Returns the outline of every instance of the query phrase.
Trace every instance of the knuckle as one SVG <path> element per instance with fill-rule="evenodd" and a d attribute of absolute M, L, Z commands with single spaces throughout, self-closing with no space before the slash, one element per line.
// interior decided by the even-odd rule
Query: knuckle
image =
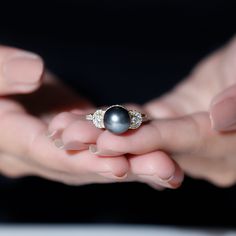
<path fill-rule="evenodd" d="M 0 105 L 0 115 L 1 119 L 10 113 L 15 112 L 25 112 L 25 109 L 19 104 L 14 101 L 4 98 L 1 98 Z"/>
<path fill-rule="evenodd" d="M 67 121 L 68 120 L 70 116 L 70 112 L 63 112 L 59 114 L 53 118 L 50 124 L 49 129 L 54 130 L 56 130 L 62 128 L 63 124 L 64 126 L 65 121 Z"/>
<path fill-rule="evenodd" d="M 214 176 L 210 177 L 210 179 L 213 183 L 214 184 L 219 187 L 226 188 L 233 186 L 235 183 L 235 174 L 231 171 L 229 171 L 221 174 L 217 174 Z"/>
<path fill-rule="evenodd" d="M 26 171 L 21 168 L 17 168 L 13 166 L 11 166 L 11 165 L 4 162 L 1 162 L 0 171 L 1 174 L 6 177 L 16 179 L 14 178 L 19 178 L 29 175 L 27 171 Z"/>
<path fill-rule="evenodd" d="M 110 131 L 105 130 L 98 138 L 96 143 L 97 145 L 100 149 L 107 149 L 116 151 L 117 148 L 121 146 L 119 140 L 116 140 L 120 138 L 119 137 L 115 137 L 110 133 L 108 132 Z"/>
<path fill-rule="evenodd" d="M 35 156 L 36 151 L 37 149 L 35 148 L 39 145 L 37 144 L 42 142 L 41 138 L 42 139 L 45 135 L 45 127 L 41 127 L 41 125 L 38 129 L 31 133 L 28 138 L 27 143 L 25 143 L 22 147 L 21 153 L 25 155 L 27 157 L 31 157 Z"/>
<path fill-rule="evenodd" d="M 78 179 L 62 179 L 59 181 L 65 185 L 70 186 L 79 186 L 77 185 L 85 184 Z"/>
<path fill-rule="evenodd" d="M 207 124 L 204 114 L 196 114 L 198 115 L 191 116 L 187 116 L 184 118 L 189 126 L 189 133 L 194 134 L 188 137 L 191 139 L 192 139 L 189 143 L 192 145 L 189 145 L 189 152 L 193 154 L 198 153 L 200 152 L 198 151 L 205 150 L 205 151 L 208 149 L 207 146 L 208 143 L 206 142 L 208 133 L 207 130 L 209 126 Z"/>
<path fill-rule="evenodd" d="M 27 173 L 19 171 L 4 170 L 1 170 L 1 173 L 5 176 L 9 178 L 15 179 L 24 177 L 28 175 Z"/>

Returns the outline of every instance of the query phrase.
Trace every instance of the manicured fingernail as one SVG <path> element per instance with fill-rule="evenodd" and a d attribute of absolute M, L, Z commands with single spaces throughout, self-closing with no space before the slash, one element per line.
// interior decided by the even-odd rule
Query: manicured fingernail
<path fill-rule="evenodd" d="M 49 138 L 53 138 L 53 135 L 54 137 L 57 132 L 57 130 L 53 130 L 55 131 L 48 131 L 44 134 Z"/>
<path fill-rule="evenodd" d="M 54 142 L 55 146 L 60 149 L 63 149 L 64 145 L 61 139 L 55 139 Z"/>
<path fill-rule="evenodd" d="M 62 131 L 63 130 L 55 130 L 53 131 L 47 131 L 45 134 L 49 139 L 54 140 L 59 139 L 61 135 Z"/>
<path fill-rule="evenodd" d="M 156 174 L 139 174 L 138 176 L 142 178 L 148 179 L 150 181 L 154 182 L 156 184 L 160 185 L 164 187 L 171 188 L 176 188 L 180 186 L 183 180 L 183 175 L 174 175 L 174 174 L 167 178 L 165 178 L 161 177 Z"/>
<path fill-rule="evenodd" d="M 65 150 L 69 150 L 67 151 L 72 150 L 76 150 L 74 151 L 79 150 L 83 150 L 88 149 L 89 145 L 90 144 L 86 144 L 74 141 L 75 142 L 71 142 L 64 144 L 64 145 L 62 149 Z"/>
<path fill-rule="evenodd" d="M 178 188 L 182 183 L 184 179 L 184 175 L 180 174 L 182 175 L 175 175 L 166 182 L 173 188 Z"/>
<path fill-rule="evenodd" d="M 40 79 L 43 72 L 43 63 L 40 57 L 35 54 L 21 51 L 23 52 L 17 52 L 17 53 L 13 55 L 4 62 L 2 70 L 4 76 L 9 83 L 25 85 L 29 84 L 30 85 L 37 83 Z"/>
<path fill-rule="evenodd" d="M 173 180 L 176 171 L 176 167 L 174 166 L 171 168 L 167 170 L 168 169 L 161 169 L 158 171 L 154 170 L 152 167 L 148 166 L 146 166 L 146 168 L 141 171 L 137 173 L 136 174 L 141 177 L 149 177 L 155 181 L 156 179 L 159 182 L 168 183 L 172 178 Z"/>
<path fill-rule="evenodd" d="M 168 178 L 162 178 L 160 177 L 156 174 L 138 174 L 138 176 L 144 178 L 142 177 L 147 178 L 153 178 L 151 179 L 158 183 L 167 183 L 173 179 L 173 176 L 172 176 Z"/>
<path fill-rule="evenodd" d="M 104 177 L 116 180 L 123 180 L 127 178 L 128 174 L 127 173 L 122 176 L 117 176 L 110 172 L 99 172 L 98 174 Z"/>
<path fill-rule="evenodd" d="M 236 99 L 232 98 L 227 98 L 211 106 L 210 111 L 210 116 L 212 128 L 218 131 L 225 131 L 230 130 L 235 128 L 236 122 Z"/>
<path fill-rule="evenodd" d="M 101 156 L 119 156 L 125 154 L 121 152 L 117 152 L 110 150 L 102 150 L 98 149 L 96 145 L 92 144 L 89 147 L 90 152 L 96 155 Z"/>

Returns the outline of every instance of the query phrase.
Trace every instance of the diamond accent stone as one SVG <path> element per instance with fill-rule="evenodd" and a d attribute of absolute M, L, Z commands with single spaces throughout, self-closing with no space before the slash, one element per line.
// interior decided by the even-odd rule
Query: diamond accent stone
<path fill-rule="evenodd" d="M 93 116 L 92 120 L 94 125 L 98 128 L 104 128 L 103 119 L 105 111 L 104 111 L 100 109 L 101 110 L 97 110 L 93 115 Z"/>
<path fill-rule="evenodd" d="M 131 129 L 135 129 L 139 127 L 141 125 L 142 121 L 142 115 L 141 113 L 134 110 L 130 110 L 129 112 L 131 120 L 131 123 L 129 128 Z"/>

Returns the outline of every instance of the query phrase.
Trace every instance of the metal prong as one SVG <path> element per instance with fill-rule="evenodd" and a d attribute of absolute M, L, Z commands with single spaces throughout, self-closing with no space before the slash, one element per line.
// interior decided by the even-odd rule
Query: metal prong
<path fill-rule="evenodd" d="M 144 114 L 142 114 L 142 122 L 145 122 L 149 120 L 149 119 L 148 115 Z"/>
<path fill-rule="evenodd" d="M 93 114 L 89 114 L 87 115 L 86 116 L 86 120 L 93 120 Z"/>

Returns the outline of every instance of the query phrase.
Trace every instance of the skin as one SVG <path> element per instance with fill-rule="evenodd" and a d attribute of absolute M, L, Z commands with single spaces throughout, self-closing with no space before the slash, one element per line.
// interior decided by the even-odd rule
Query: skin
<path fill-rule="evenodd" d="M 235 131 L 236 113 L 234 110 L 236 102 L 236 39 L 232 39 L 226 46 L 221 48 L 206 58 L 197 65 L 187 78 L 171 91 L 161 97 L 151 101 L 137 108 L 149 114 L 154 119 L 147 124 L 142 125 L 139 129 L 128 132 L 122 135 L 115 135 L 106 130 L 97 137 L 96 146 L 90 146 L 90 150 L 97 156 L 114 156 L 125 155 L 129 162 L 130 168 L 126 180 L 138 180 L 149 184 L 155 187 L 161 186 L 166 187 L 177 187 L 181 184 L 183 177 L 180 168 L 187 174 L 195 178 L 204 179 L 218 186 L 227 187 L 235 184 L 236 178 L 235 170 L 236 166 L 235 156 L 236 150 L 235 145 L 236 135 Z M 71 122 L 64 130 L 62 134 L 62 141 L 65 143 L 74 141 L 84 143 L 83 138 L 78 134 L 83 124 Z M 126 105 L 131 108 L 138 105 Z"/>
<path fill-rule="evenodd" d="M 98 129 L 93 126 L 91 122 L 85 121 L 80 116 L 96 110 L 94 106 L 57 81 L 51 74 L 43 73 L 43 66 L 37 78 L 29 77 L 35 81 L 27 90 L 24 85 L 6 86 L 4 76 L 0 76 L 0 91 L 2 95 L 0 110 L 1 127 L 2 133 L 0 139 L 1 156 L 0 161 L 1 173 L 11 177 L 17 177 L 27 175 L 35 175 L 65 183 L 78 185 L 93 183 L 103 183 L 127 181 L 140 181 L 158 189 L 165 188 L 176 188 L 180 186 L 183 180 L 183 171 L 192 177 L 205 179 L 219 186 L 226 187 L 235 183 L 235 148 L 234 115 L 233 110 L 236 73 L 236 42 L 234 38 L 230 43 L 205 59 L 195 68 L 187 78 L 171 91 L 160 98 L 154 99 L 141 107 L 135 104 L 124 104 L 130 109 L 135 109 L 148 113 L 153 119 L 150 123 L 143 124 L 138 130 L 130 130 L 122 135 L 115 135 L 106 130 Z M 55 93 L 55 99 L 50 98 L 52 106 L 47 107 L 40 97 L 49 83 L 53 92 L 49 93 L 51 97 Z M 17 49 L 1 48 L 0 53 L 0 66 L 10 51 Z M 6 96 L 12 94 L 30 93 L 37 90 L 42 85 L 38 91 L 30 95 L 20 96 Z M 63 105 L 58 98 L 57 88 L 61 88 L 58 92 L 63 94 Z M 223 107 L 227 112 L 222 114 Z M 37 109 L 31 110 L 32 106 Z"/>
<path fill-rule="evenodd" d="M 17 49 L 1 46 L 0 51 L 0 127 L 1 131 L 0 140 L 0 173 L 8 177 L 14 178 L 32 175 L 33 176 L 38 176 L 70 185 L 80 185 L 94 183 L 107 183 L 125 181 L 141 181 L 149 184 L 150 182 L 130 172 L 130 164 L 125 155 L 117 155 L 116 158 L 99 158 L 88 150 L 88 145 L 95 142 L 103 131 L 95 128 L 91 123 L 80 120 L 81 114 L 87 114 L 96 108 L 87 100 L 81 97 L 71 89 L 67 87 L 45 69 L 41 58 L 34 54 Z M 62 131 L 68 129 L 71 122 L 76 122 L 81 132 L 80 136 L 83 144 L 79 151 L 72 151 L 67 146 L 67 150 L 62 150 L 61 139 L 67 133 Z M 173 162 L 167 157 L 165 154 L 154 165 L 164 165 L 168 175 L 169 168 L 172 172 Z M 56 129 L 57 131 L 53 136 L 50 129 Z M 172 184 L 165 181 L 168 188 Z"/>
<path fill-rule="evenodd" d="M 30 175 L 39 176 L 71 185 L 76 185 L 92 183 L 106 183 L 114 181 L 124 175 L 129 167 L 126 159 L 123 155 L 113 159 L 103 159 L 97 158 L 87 150 L 72 154 L 73 153 L 63 152 L 54 145 L 52 141 L 47 136 L 48 124 L 55 115 L 61 111 L 70 110 L 76 107 L 84 111 L 91 109 L 92 104 L 62 84 L 51 74 L 44 69 L 43 62 L 41 58 L 18 49 L 1 46 L 0 49 L 0 94 L 2 95 L 0 99 L 0 127 L 1 131 L 0 140 L 0 170 L 1 174 L 11 177 L 20 177 Z M 110 175 L 115 177 L 112 179 L 106 177 Z M 97 135 L 101 132 L 95 131 Z M 63 97 L 63 99 L 58 98 Z"/>

